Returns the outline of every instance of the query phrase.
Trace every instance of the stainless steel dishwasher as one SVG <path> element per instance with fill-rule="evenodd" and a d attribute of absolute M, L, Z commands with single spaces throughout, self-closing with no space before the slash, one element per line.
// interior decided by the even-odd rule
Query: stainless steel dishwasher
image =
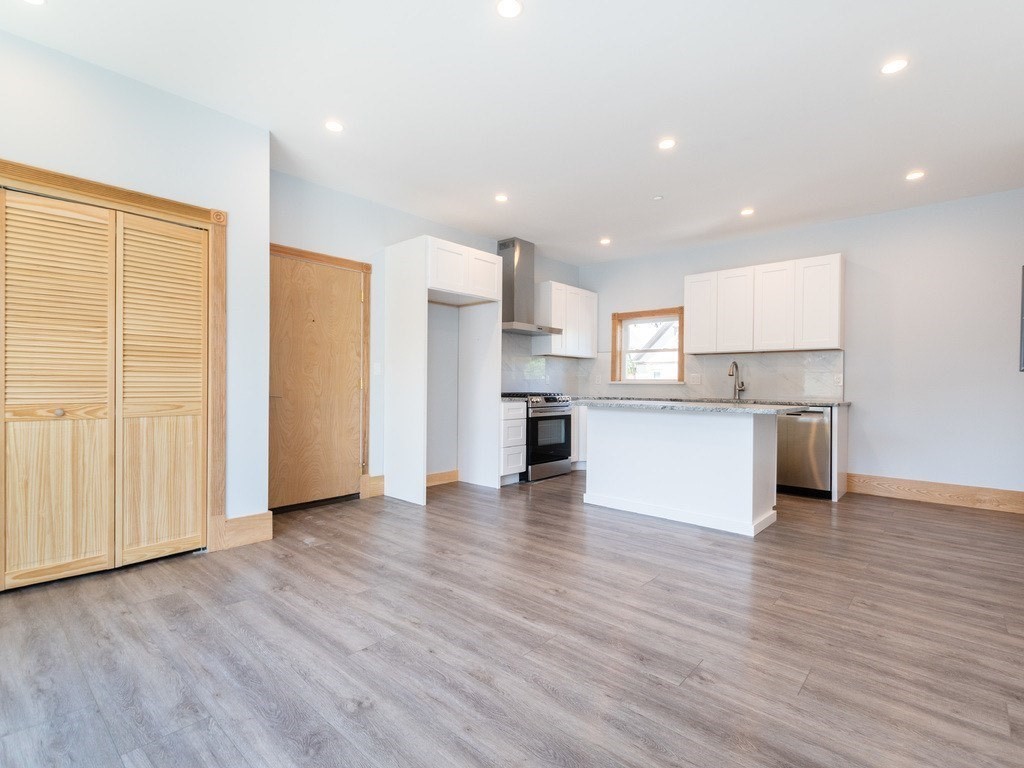
<path fill-rule="evenodd" d="M 778 455 L 777 482 L 779 491 L 797 493 L 827 498 L 831 496 L 831 407 L 810 407 L 778 416 Z"/>

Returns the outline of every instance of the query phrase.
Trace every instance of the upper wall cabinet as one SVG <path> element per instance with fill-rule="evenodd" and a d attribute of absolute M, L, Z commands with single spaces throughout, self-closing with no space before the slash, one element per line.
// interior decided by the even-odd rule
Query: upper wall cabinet
<path fill-rule="evenodd" d="M 717 292 L 718 296 L 717 317 L 716 347 L 718 352 L 736 352 L 753 351 L 754 285 L 754 268 L 742 268 L 717 272 Z"/>
<path fill-rule="evenodd" d="M 717 351 L 718 289 L 718 273 L 713 272 L 686 276 L 684 294 L 685 318 L 684 325 L 684 353 L 691 354 L 712 353 Z"/>
<path fill-rule="evenodd" d="M 482 301 L 499 301 L 501 297 L 502 260 L 499 256 L 465 246 L 430 237 L 426 238 L 428 249 L 428 287 L 431 299 L 446 304 L 461 305 Z"/>
<path fill-rule="evenodd" d="M 842 348 L 842 300 L 843 266 L 841 253 L 825 256 L 687 276 L 685 282 L 686 321 L 684 327 L 684 350 L 688 354 Z"/>
<path fill-rule="evenodd" d="M 793 348 L 795 335 L 795 262 L 791 260 L 778 263 L 754 266 L 754 351 L 762 351 Z"/>
<path fill-rule="evenodd" d="M 560 356 L 579 358 L 595 358 L 597 353 L 596 341 L 597 335 L 597 294 L 570 285 L 549 281 L 537 285 L 535 315 L 537 324 L 563 329 L 562 335 L 537 336 L 532 339 L 532 351 L 534 355 Z"/>
<path fill-rule="evenodd" d="M 842 299 L 843 267 L 841 254 L 833 254 L 825 256 L 795 261 L 795 328 L 794 349 L 813 349 L 842 348 Z"/>

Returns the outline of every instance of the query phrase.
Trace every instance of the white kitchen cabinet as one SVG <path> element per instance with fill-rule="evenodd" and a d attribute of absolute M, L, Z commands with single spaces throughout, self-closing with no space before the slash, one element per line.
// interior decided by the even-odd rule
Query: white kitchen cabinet
<path fill-rule="evenodd" d="M 841 254 L 832 254 L 826 256 L 797 260 L 795 264 L 795 328 L 794 349 L 827 349 L 842 348 L 842 301 L 843 265 Z"/>
<path fill-rule="evenodd" d="M 524 445 L 526 441 L 526 422 L 524 418 L 520 420 L 507 420 L 503 422 L 502 436 L 502 448 L 520 445 Z"/>
<path fill-rule="evenodd" d="M 565 322 L 562 335 L 563 345 L 563 354 L 570 356 L 578 356 L 579 348 L 580 326 L 580 313 L 581 297 L 579 291 L 567 286 L 565 292 Z"/>
<path fill-rule="evenodd" d="M 527 405 L 525 400 L 518 401 L 502 402 L 502 420 L 525 420 L 527 416 Z"/>
<path fill-rule="evenodd" d="M 754 351 L 762 351 L 792 349 L 794 345 L 795 329 L 795 262 L 791 260 L 772 264 L 759 265 L 754 268 Z"/>
<path fill-rule="evenodd" d="M 525 400 L 501 403 L 501 465 L 502 485 L 518 482 L 518 473 L 526 471 L 526 420 L 527 408 Z"/>
<path fill-rule="evenodd" d="M 571 434 L 571 459 L 574 469 L 586 467 L 577 467 L 578 464 L 585 464 L 587 457 L 587 450 L 586 446 L 587 436 L 587 406 L 574 406 L 572 411 Z"/>
<path fill-rule="evenodd" d="M 550 281 L 537 285 L 535 316 L 536 324 L 563 329 L 561 335 L 537 336 L 532 339 L 532 350 L 534 355 L 560 356 L 579 358 L 596 358 L 597 314 L 597 294 L 576 287 Z"/>
<path fill-rule="evenodd" d="M 716 345 L 716 352 L 748 352 L 753 350 L 754 314 L 754 267 L 748 267 L 717 272 Z"/>
<path fill-rule="evenodd" d="M 520 473 L 526 471 L 526 448 L 524 444 L 520 446 L 511 446 L 502 449 L 502 476 L 516 476 Z M 517 476 L 512 482 L 519 481 Z"/>
<path fill-rule="evenodd" d="M 431 295 L 431 299 L 444 303 L 465 304 L 470 300 L 501 301 L 501 285 L 502 263 L 501 257 L 472 248 L 430 237 L 428 241 L 428 289 L 434 292 L 441 292 L 450 296 Z"/>
<path fill-rule="evenodd" d="M 718 287 L 717 272 L 688 275 L 684 280 L 684 354 L 712 353 L 717 351 L 717 291 Z"/>
<path fill-rule="evenodd" d="M 565 356 L 566 290 L 568 286 L 564 284 L 549 281 L 541 283 L 536 286 L 535 304 L 535 320 L 538 325 L 562 329 L 562 335 L 545 336 L 537 336 L 532 339 L 532 351 L 534 355 Z"/>
<path fill-rule="evenodd" d="M 684 350 L 686 354 L 727 353 L 755 351 L 780 351 L 798 349 L 843 349 L 842 313 L 843 263 L 841 253 L 823 256 L 687 276 L 684 282 Z"/>

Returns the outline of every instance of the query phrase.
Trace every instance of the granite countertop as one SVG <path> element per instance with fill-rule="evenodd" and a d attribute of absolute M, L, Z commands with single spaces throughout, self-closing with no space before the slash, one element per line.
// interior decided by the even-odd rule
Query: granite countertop
<path fill-rule="evenodd" d="M 524 396 L 525 397 L 502 397 L 501 402 L 511 403 L 524 402 L 528 399 Z"/>
<path fill-rule="evenodd" d="M 732 404 L 736 401 L 710 398 L 668 398 L 625 396 L 618 397 L 612 396 L 591 397 L 587 396 L 572 396 L 573 402 L 587 401 L 591 402 L 608 401 L 636 401 L 674 403 L 701 403 Z M 819 399 L 788 400 L 776 399 L 742 398 L 738 403 L 743 404 L 789 406 L 813 407 L 836 406 L 848 406 L 852 404 L 848 401 L 834 401 Z"/>
<path fill-rule="evenodd" d="M 601 408 L 626 410 L 688 412 L 699 413 L 735 413 L 769 415 L 778 415 L 793 411 L 795 406 L 776 406 L 749 402 L 711 401 L 657 400 L 635 398 L 581 398 L 577 402 L 590 408 Z"/>

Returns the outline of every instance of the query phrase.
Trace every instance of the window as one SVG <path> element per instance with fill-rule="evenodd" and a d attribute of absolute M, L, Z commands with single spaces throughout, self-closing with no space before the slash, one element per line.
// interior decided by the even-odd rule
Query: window
<path fill-rule="evenodd" d="M 659 381 L 680 382 L 684 380 L 683 352 L 682 346 L 683 307 L 612 314 L 613 339 L 611 381 Z"/>

